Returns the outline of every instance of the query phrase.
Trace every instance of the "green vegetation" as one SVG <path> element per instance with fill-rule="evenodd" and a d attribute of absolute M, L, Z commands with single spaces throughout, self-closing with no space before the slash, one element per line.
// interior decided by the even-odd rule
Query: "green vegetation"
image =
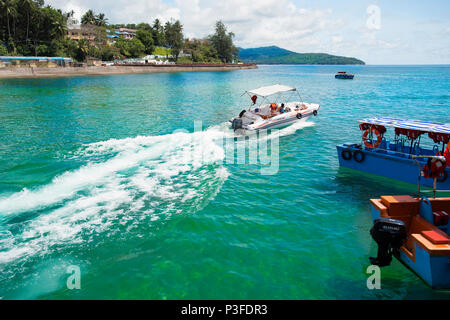
<path fill-rule="evenodd" d="M 185 63 L 229 63 L 236 59 L 237 50 L 233 43 L 234 33 L 228 32 L 221 20 L 215 24 L 215 32 L 206 39 L 185 39 L 181 22 L 177 20 L 170 20 L 163 25 L 160 20 L 155 19 L 152 25 L 147 23 L 131 24 L 109 24 L 105 14 L 89 10 L 82 15 L 80 27 L 68 29 L 68 21 L 73 22 L 74 11 L 64 12 L 45 4 L 43 0 L 0 0 L 0 55 L 29 56 L 67 56 L 81 62 L 91 58 L 95 58 L 109 61 L 114 59 L 135 58 L 151 54 L 170 56 L 173 61 L 181 61 Z M 127 38 L 121 37 L 114 41 L 107 41 L 115 34 L 114 30 L 119 28 L 133 29 Z"/>
<path fill-rule="evenodd" d="M 153 52 L 154 55 L 171 55 L 171 49 L 162 47 L 155 47 L 155 48 Z"/>
<path fill-rule="evenodd" d="M 143 46 L 144 50 L 143 49 L 144 53 L 148 54 L 152 54 L 155 48 L 154 46 L 152 33 L 151 32 L 144 29 L 138 29 L 136 34 L 136 38 L 133 39 L 139 40 Z"/>
<path fill-rule="evenodd" d="M 333 65 L 361 65 L 366 64 L 359 59 L 339 56 L 336 56 L 323 53 L 298 53 L 294 52 L 274 46 L 267 47 L 263 47 L 246 49 L 239 48 L 239 57 L 244 61 L 249 63 L 268 64 L 316 64 L 320 65 L 324 64 Z"/>
<path fill-rule="evenodd" d="M 119 38 L 116 42 L 116 46 L 120 49 L 120 53 L 125 56 L 128 57 L 137 57 L 141 56 L 144 52 L 146 48 L 138 38 L 128 39 Z"/>
<path fill-rule="evenodd" d="M 219 59 L 225 63 L 230 63 L 234 59 L 238 52 L 238 49 L 233 45 L 233 41 L 234 33 L 230 32 L 228 34 L 225 25 L 221 21 L 217 21 L 215 28 L 215 33 L 209 37 L 209 41 L 211 42 L 212 46 L 216 51 L 218 55 Z"/>
<path fill-rule="evenodd" d="M 93 11 L 89 10 L 82 16 L 81 20 L 81 24 L 86 25 L 95 25 L 101 27 L 105 27 L 107 24 L 107 18 L 105 18 L 105 14 L 101 13 L 95 15 Z"/>

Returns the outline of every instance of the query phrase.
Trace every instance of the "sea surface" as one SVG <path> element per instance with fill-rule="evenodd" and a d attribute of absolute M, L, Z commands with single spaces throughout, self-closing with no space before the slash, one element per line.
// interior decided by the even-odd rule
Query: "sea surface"
<path fill-rule="evenodd" d="M 423 299 L 450 299 L 450 292 L 434 291 L 396 260 L 381 271 L 381 290 L 369 290 L 367 286 L 369 256 L 376 256 L 376 245 L 368 234 L 371 224 L 369 199 L 388 194 L 413 194 L 416 186 L 339 168 L 335 145 L 345 142 L 359 142 L 361 138 L 357 120 L 373 116 L 392 116 L 450 123 L 450 66 L 274 66 L 239 71 L 99 76 L 44 79 L 20 79 L 0 80 L 0 299 Z M 304 101 L 321 104 L 319 114 L 304 123 L 269 133 L 258 140 L 258 147 L 272 156 L 250 160 L 250 148 L 244 152 L 245 164 L 234 153 L 244 142 L 234 137 L 227 120 L 249 106 L 249 95 L 240 95 L 246 90 L 277 83 L 298 88 Z M 343 70 L 357 74 L 354 80 L 335 80 L 334 73 Z M 72 280 L 80 270 L 80 289 L 69 289 Z"/>

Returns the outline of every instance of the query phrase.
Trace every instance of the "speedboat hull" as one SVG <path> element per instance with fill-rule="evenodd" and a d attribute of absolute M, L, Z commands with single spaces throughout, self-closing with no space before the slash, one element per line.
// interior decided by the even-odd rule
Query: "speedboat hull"
<path fill-rule="evenodd" d="M 286 105 L 291 109 L 291 111 L 282 113 L 267 119 L 264 119 L 258 116 L 256 112 L 249 111 L 249 113 L 245 112 L 243 116 L 230 119 L 230 123 L 233 123 L 235 119 L 242 118 L 243 121 L 247 121 L 247 123 L 243 122 L 242 126 L 238 128 L 234 127 L 235 131 L 237 129 L 242 132 L 259 132 L 257 131 L 272 129 L 285 127 L 293 124 L 293 123 L 306 121 L 309 117 L 317 115 L 320 107 L 318 104 L 306 103 L 301 104 L 293 102 Z M 300 105 L 302 108 L 296 108 Z"/>

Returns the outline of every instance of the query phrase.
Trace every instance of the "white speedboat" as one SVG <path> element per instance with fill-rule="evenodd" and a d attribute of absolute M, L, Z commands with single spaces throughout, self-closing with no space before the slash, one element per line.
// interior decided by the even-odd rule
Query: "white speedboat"
<path fill-rule="evenodd" d="M 252 102 L 248 110 L 242 110 L 238 116 L 230 119 L 234 132 L 238 131 L 244 133 L 247 131 L 256 131 L 283 127 L 300 121 L 304 121 L 312 115 L 316 116 L 320 107 L 319 104 L 316 104 L 303 102 L 301 97 L 296 88 L 283 85 L 278 84 L 270 86 L 262 87 L 249 91 L 245 91 L 243 95 L 248 94 Z M 293 101 L 289 101 L 290 95 L 294 95 L 297 100 Z"/>

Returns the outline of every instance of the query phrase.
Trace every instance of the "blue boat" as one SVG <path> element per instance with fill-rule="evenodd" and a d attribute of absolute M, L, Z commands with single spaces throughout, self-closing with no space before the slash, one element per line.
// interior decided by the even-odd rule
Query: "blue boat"
<path fill-rule="evenodd" d="M 354 74 L 348 74 L 344 71 L 339 71 L 335 76 L 336 79 L 352 79 L 354 78 Z"/>
<path fill-rule="evenodd" d="M 435 289 L 450 289 L 450 227 L 449 222 L 450 198 L 430 198 L 422 197 L 416 198 L 407 196 L 382 196 L 378 199 L 370 199 L 373 223 L 370 233 L 373 239 L 378 245 L 377 257 L 370 257 L 371 264 L 383 267 L 390 265 L 393 256 L 413 271 L 430 286 Z"/>
<path fill-rule="evenodd" d="M 450 190 L 450 166 L 450 147 L 449 143 L 450 137 L 450 124 L 438 123 L 382 117 L 383 118 L 372 118 L 359 121 L 359 126 L 363 133 L 361 143 L 347 143 L 337 146 L 340 167 L 341 166 L 373 174 L 394 179 L 413 184 L 418 183 L 422 186 L 433 187 L 440 189 Z M 435 181 L 429 176 L 432 170 L 442 170 L 441 175 L 436 181 L 436 186 L 434 186 Z M 393 141 L 388 140 L 385 136 L 388 127 L 393 127 L 395 134 Z M 418 180 L 418 166 L 424 169 Z M 439 156 L 432 161 L 425 156 L 435 156 Z M 422 142 L 427 135 L 430 141 Z"/>

